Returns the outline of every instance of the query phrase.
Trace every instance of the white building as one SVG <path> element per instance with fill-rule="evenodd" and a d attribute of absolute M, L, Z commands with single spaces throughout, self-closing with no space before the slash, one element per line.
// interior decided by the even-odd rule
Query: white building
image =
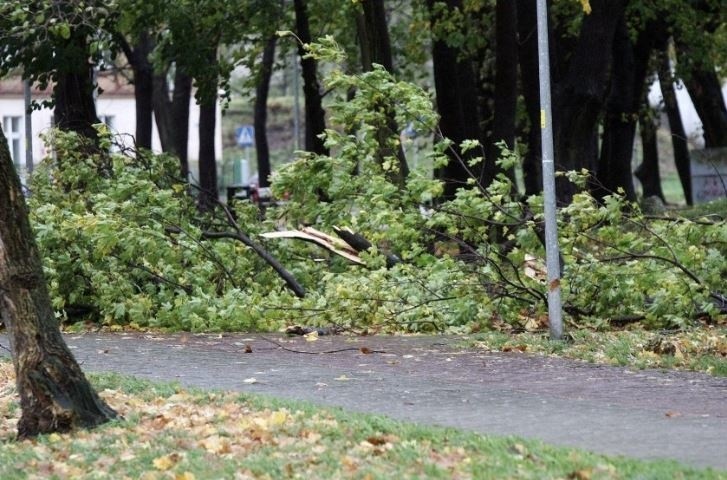
<path fill-rule="evenodd" d="M 96 108 L 99 119 L 108 125 L 114 133 L 118 135 L 117 140 L 131 146 L 136 126 L 134 89 L 121 75 L 105 74 L 97 78 L 98 84 L 102 91 L 96 102 Z M 26 170 L 25 119 L 25 107 L 23 83 L 19 77 L 11 77 L 0 80 L 0 114 L 3 130 L 7 138 L 11 155 L 18 171 L 24 174 Z M 47 152 L 40 135 L 51 128 L 53 123 L 53 110 L 48 108 L 33 111 L 31 115 L 32 147 L 33 164 L 37 164 L 46 156 Z M 200 108 L 192 98 L 190 109 L 188 156 L 192 178 L 198 178 L 199 133 L 198 135 Z M 221 112 L 218 107 L 215 137 L 215 150 L 219 165 L 222 156 L 222 143 Z M 50 98 L 50 91 L 32 90 L 32 99 L 39 102 Z M 154 122 L 152 149 L 158 153 L 162 150 L 156 125 Z"/>

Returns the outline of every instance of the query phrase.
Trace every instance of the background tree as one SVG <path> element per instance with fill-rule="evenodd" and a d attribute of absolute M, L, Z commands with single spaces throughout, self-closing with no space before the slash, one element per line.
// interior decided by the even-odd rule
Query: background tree
<path fill-rule="evenodd" d="M 305 106 L 305 150 L 322 155 L 328 155 L 328 149 L 320 136 L 325 132 L 325 112 L 322 106 L 322 97 L 318 80 L 317 61 L 311 57 L 307 56 L 306 45 L 313 41 L 310 30 L 307 0 L 293 0 L 295 16 L 295 32 L 299 42 L 298 49 L 303 80 L 303 90 Z"/>
<path fill-rule="evenodd" d="M 4 133 L 0 127 L 0 317 L 8 328 L 22 415 L 17 427 L 19 438 L 31 437 L 42 433 L 61 432 L 80 427 L 87 428 L 96 426 L 116 417 L 114 410 L 101 400 L 89 384 L 63 339 L 54 313 L 44 277 L 41 261 L 28 218 L 23 192 L 12 162 Z"/>
<path fill-rule="evenodd" d="M 54 120 L 56 126 L 64 130 L 75 131 L 89 138 L 95 138 L 96 132 L 92 125 L 98 122 L 94 98 L 93 68 L 103 61 L 110 39 L 103 29 L 117 20 L 114 2 L 93 1 L 82 4 L 74 2 L 56 2 L 49 0 L 28 3 L 23 1 L 12 0 L 0 3 L 0 78 L 15 68 L 21 69 L 23 77 L 43 88 L 53 85 Z"/>

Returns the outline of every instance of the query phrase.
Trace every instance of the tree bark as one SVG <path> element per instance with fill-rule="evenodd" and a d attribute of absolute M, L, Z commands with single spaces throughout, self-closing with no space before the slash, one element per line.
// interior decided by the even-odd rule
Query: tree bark
<path fill-rule="evenodd" d="M 130 53 L 132 58 L 128 58 L 132 67 L 134 78 L 135 106 L 136 125 L 135 130 L 135 136 L 136 146 L 140 148 L 152 149 L 153 117 L 153 67 L 148 59 L 153 47 L 152 40 L 145 31 L 140 36 Z"/>
<path fill-rule="evenodd" d="M 705 143 L 705 148 L 712 148 L 727 147 L 727 110 L 719 79 L 714 69 L 710 64 L 710 68 L 695 68 L 683 79 L 702 123 Z M 686 54 L 682 50 L 681 54 Z"/>
<path fill-rule="evenodd" d="M 4 134 L 0 127 L 0 316 L 8 329 L 22 413 L 17 428 L 19 438 L 32 437 L 42 433 L 63 432 L 79 427 L 91 428 L 116 417 L 116 412 L 100 399 L 88 382 L 62 337 L 53 310 L 43 274 L 40 257 L 30 225 L 21 185 L 13 166 Z"/>
<path fill-rule="evenodd" d="M 271 173 L 270 156 L 266 127 L 267 115 L 267 103 L 274 61 L 277 36 L 273 35 L 267 41 L 263 53 L 260 75 L 256 88 L 256 94 L 254 108 L 254 120 L 255 142 L 257 156 L 258 176 L 258 186 L 262 188 L 266 188 L 270 186 L 269 178 Z"/>
<path fill-rule="evenodd" d="M 459 147 L 462 141 L 468 139 L 482 140 L 479 127 L 480 119 L 476 100 L 477 94 L 474 71 L 470 61 L 461 57 L 459 50 L 449 46 L 441 39 L 434 39 L 432 50 L 437 108 L 440 115 L 440 129 L 443 136 L 451 140 L 453 144 L 447 153 L 449 157 L 449 163 L 434 174 L 444 182 L 443 200 L 453 199 L 458 189 L 467 185 L 467 181 L 473 175 L 478 179 L 482 168 L 481 164 L 471 170 L 467 165 L 467 160 L 483 153 L 472 150 L 463 155 Z M 433 26 L 438 20 L 434 12 L 434 0 L 428 1 Z M 451 9 L 462 5 L 460 0 L 447 0 L 447 6 Z"/>
<path fill-rule="evenodd" d="M 371 71 L 374 63 L 383 66 L 389 73 L 394 74 L 394 68 L 384 2 L 383 0 L 364 0 L 361 2 L 362 8 L 362 14 L 358 16 L 357 27 L 361 53 L 362 67 L 364 71 Z M 391 182 L 403 187 L 409 172 L 408 166 L 403 148 L 399 140 L 399 127 L 395 119 L 395 112 L 391 103 L 385 100 L 380 104 L 375 106 L 375 110 L 384 112 L 384 120 L 378 127 L 376 134 L 379 150 L 377 154 L 377 162 L 382 165 L 388 157 L 396 157 L 398 165 L 398 171 L 389 173 L 388 177 Z"/>
<path fill-rule="evenodd" d="M 296 21 L 296 34 L 301 43 L 297 47 L 301 63 L 302 75 L 304 83 L 303 88 L 305 107 L 305 150 L 321 155 L 328 155 L 328 151 L 321 136 L 325 130 L 325 112 L 322 106 L 322 98 L 317 76 L 317 62 L 312 58 L 304 58 L 307 52 L 303 46 L 312 42 L 307 7 L 305 0 L 294 0 L 294 6 Z"/>
<path fill-rule="evenodd" d="M 602 109 L 606 95 L 612 58 L 612 44 L 617 27 L 624 14 L 626 0 L 591 0 L 592 13 L 584 17 L 576 47 L 563 80 L 556 85 L 554 123 L 556 128 L 555 137 L 555 151 L 556 169 L 560 171 L 578 170 L 585 168 L 591 171 L 596 171 L 597 149 L 594 144 L 597 134 L 598 119 Z M 563 177 L 558 177 L 556 184 L 557 198 L 561 204 L 569 204 L 576 191 L 575 185 Z"/>
<path fill-rule="evenodd" d="M 642 145 L 642 162 L 636 170 L 635 175 L 641 183 L 643 192 L 643 197 L 646 198 L 657 196 L 666 204 L 666 200 L 661 185 L 659 166 L 659 158 L 656 134 L 657 130 L 653 117 L 654 113 L 649 104 L 648 95 L 642 95 L 643 103 L 642 110 L 639 116 L 639 128 Z"/>
<path fill-rule="evenodd" d="M 481 180 L 482 185 L 488 185 L 502 169 L 495 163 L 500 155 L 500 148 L 495 144 L 502 141 L 510 149 L 514 148 L 517 95 L 517 64 L 518 54 L 517 31 L 517 3 L 511 0 L 497 0 L 496 7 L 496 42 L 494 117 L 490 141 L 487 142 L 484 169 Z M 514 183 L 515 178 L 514 171 L 508 170 L 508 175 Z"/>
<path fill-rule="evenodd" d="M 200 192 L 198 200 L 199 208 L 204 211 L 211 210 L 217 203 L 218 196 L 217 183 L 217 167 L 215 147 L 216 111 L 217 105 L 215 100 L 211 104 L 203 102 L 200 106 L 199 139 L 199 176 Z"/>
<path fill-rule="evenodd" d="M 53 94 L 55 103 L 54 112 L 54 121 L 57 128 L 66 131 L 72 131 L 95 141 L 98 136 L 93 124 L 99 123 L 95 107 L 93 77 L 91 66 L 85 57 L 81 56 L 77 63 L 70 65 L 65 65 L 58 74 Z M 76 51 L 87 52 L 86 37 L 76 32 L 72 32 L 69 43 L 73 43 Z M 74 55 L 68 58 L 75 59 Z"/>
<path fill-rule="evenodd" d="M 636 65 L 636 57 L 624 17 L 622 17 L 614 37 L 613 48 L 613 61 L 609 96 L 606 103 L 601 152 L 596 173 L 597 182 L 592 191 L 596 198 L 602 199 L 622 188 L 628 201 L 635 201 L 636 197 L 631 166 L 632 154 L 638 105 L 641 98 L 640 91 L 645 81 L 648 54 L 639 56 L 644 65 Z"/>
<path fill-rule="evenodd" d="M 538 56 L 535 1 L 531 0 L 517 0 L 517 21 L 519 48 L 518 55 L 520 70 L 520 78 L 525 106 L 527 112 L 529 127 L 527 141 L 527 151 L 523 160 L 523 170 L 525 194 L 529 196 L 542 192 L 541 138 L 540 123 Z"/>
<path fill-rule="evenodd" d="M 174 92 L 170 94 L 166 73 L 154 74 L 153 79 L 153 109 L 163 151 L 176 155 L 180 161 L 180 177 L 187 180 L 189 175 L 188 154 L 189 118 L 192 84 L 192 78 L 178 68 L 175 72 L 174 83 Z"/>
<path fill-rule="evenodd" d="M 674 89 L 673 78 L 667 50 L 662 50 L 659 54 L 659 78 L 664 102 L 664 106 L 669 122 L 675 163 L 684 194 L 686 205 L 692 205 L 691 179 L 690 168 L 690 160 L 686 135 L 681 118 L 679 107 Z"/>

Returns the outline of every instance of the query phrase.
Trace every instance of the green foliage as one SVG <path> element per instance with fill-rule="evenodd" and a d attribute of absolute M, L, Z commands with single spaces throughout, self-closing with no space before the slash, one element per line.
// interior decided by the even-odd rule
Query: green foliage
<path fill-rule="evenodd" d="M 286 201 L 267 210 L 267 220 L 261 221 L 254 205 L 235 203 L 239 223 L 252 238 L 263 231 L 309 225 L 330 234 L 335 227 L 349 227 L 375 246 L 360 255 L 366 267 L 353 265 L 314 246 L 293 240 L 272 240 L 265 246 L 308 290 L 304 299 L 291 296 L 273 272 L 244 245 L 226 240 L 204 240 L 204 231 L 218 230 L 222 219 L 198 214 L 185 186 L 172 180 L 176 162 L 168 157 L 139 153 L 133 156 L 95 151 L 73 135 L 57 133 L 50 139 L 58 161 L 49 160 L 34 179 L 32 200 L 33 218 L 57 310 L 86 305 L 93 306 L 104 323 L 147 325 L 189 330 L 238 330 L 275 328 L 284 323 L 336 324 L 358 330 L 393 331 L 464 330 L 489 327 L 506 322 L 518 327 L 543 328 L 547 323 L 542 261 L 543 200 L 539 195 L 522 200 L 505 174 L 485 188 L 473 180 L 450 201 L 441 201 L 442 183 L 430 177 L 428 169 L 412 170 L 403 185 L 391 180 L 398 163 L 392 158 L 378 161 L 382 140 L 377 133 L 391 110 L 400 125 L 410 124 L 422 134 L 433 131 L 437 123 L 430 98 L 421 89 L 397 80 L 381 68 L 358 75 L 348 75 L 335 63 L 328 66 L 327 88 L 331 90 L 330 128 L 325 135 L 330 157 L 302 153 L 299 159 L 276 172 L 272 189 Z M 586 193 L 579 193 L 571 205 L 559 210 L 560 239 L 564 266 L 562 286 L 565 307 L 572 323 L 600 327 L 625 318 L 643 318 L 651 328 L 683 327 L 699 316 L 718 317 L 727 269 L 727 223 L 721 221 L 676 217 L 648 218 L 617 194 L 600 204 Z M 345 56 L 330 37 L 309 49 L 320 60 L 345 61 Z M 442 165 L 449 141 L 437 142 L 430 151 L 430 165 Z M 507 167 L 519 161 L 518 154 L 504 150 L 500 162 Z M 570 171 L 568 178 L 585 185 L 583 174 Z M 101 144 L 109 146 L 108 132 L 100 130 Z M 394 254 L 403 261 L 391 266 L 386 256 Z M 395 135 L 383 141 L 393 147 L 401 140 Z M 479 148 L 475 141 L 464 142 L 463 149 Z"/>
<path fill-rule="evenodd" d="M 21 67 L 24 77 L 38 83 L 43 88 L 56 79 L 58 74 L 85 64 L 89 59 L 96 63 L 102 62 L 113 41 L 107 30 L 119 19 L 115 0 L 108 1 L 88 0 L 84 2 L 59 2 L 48 0 L 42 0 L 31 2 L 19 0 L 7 0 L 0 3 L 0 77 L 4 76 L 14 69 Z"/>
<path fill-rule="evenodd" d="M 193 201 L 188 195 L 186 186 L 175 182 L 171 173 L 176 172 L 176 160 L 167 156 L 156 156 L 138 152 L 136 157 L 97 151 L 73 134 L 54 131 L 49 140 L 59 162 L 47 159 L 33 178 L 31 204 L 32 217 L 41 251 L 45 257 L 45 269 L 56 309 L 71 312 L 87 309 L 105 324 L 135 324 L 141 326 L 159 326 L 187 330 L 235 330 L 268 327 L 256 303 L 263 295 L 274 299 L 281 288 L 279 283 L 244 246 L 224 240 L 209 242 L 202 239 L 202 230 L 207 227 L 197 219 Z M 102 142 L 109 142 L 108 132 L 100 130 Z M 248 220 L 240 209 L 241 221 Z"/>

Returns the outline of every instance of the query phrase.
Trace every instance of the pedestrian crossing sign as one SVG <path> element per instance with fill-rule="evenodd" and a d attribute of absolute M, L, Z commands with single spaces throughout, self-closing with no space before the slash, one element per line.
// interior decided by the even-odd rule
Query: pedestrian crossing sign
<path fill-rule="evenodd" d="M 250 147 L 254 146 L 254 127 L 251 125 L 242 125 L 236 129 L 236 138 L 238 146 L 243 147 Z"/>

